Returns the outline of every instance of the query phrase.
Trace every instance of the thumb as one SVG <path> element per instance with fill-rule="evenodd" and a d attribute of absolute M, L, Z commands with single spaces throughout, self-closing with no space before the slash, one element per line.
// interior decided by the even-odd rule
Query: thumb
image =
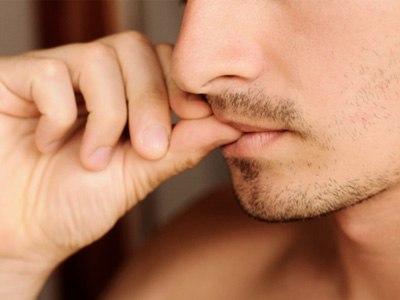
<path fill-rule="evenodd" d="M 171 138 L 171 143 L 169 153 L 171 162 L 178 164 L 184 158 L 192 160 L 196 163 L 211 151 L 218 147 L 231 143 L 239 139 L 242 134 L 241 132 L 217 120 L 214 115 L 201 119 L 193 120 L 182 120 L 174 128 Z"/>
<path fill-rule="evenodd" d="M 213 115 L 202 119 L 192 120 L 182 120 L 175 126 L 172 132 L 169 151 L 164 158 L 158 161 L 149 162 L 148 168 L 146 171 L 149 181 L 158 184 L 167 179 L 194 166 L 204 157 L 210 152 L 216 148 L 233 142 L 240 138 L 241 132 L 227 125 L 220 122 Z"/>

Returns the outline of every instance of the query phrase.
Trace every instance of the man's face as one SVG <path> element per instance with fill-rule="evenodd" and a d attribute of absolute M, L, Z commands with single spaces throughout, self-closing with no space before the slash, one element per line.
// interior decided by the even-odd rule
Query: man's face
<path fill-rule="evenodd" d="M 243 207 L 255 217 L 272 221 L 282 221 L 316 216 L 355 204 L 389 189 L 395 189 L 400 180 L 400 1 L 396 0 L 200 0 L 189 0 L 187 6 L 180 36 L 175 49 L 173 67 L 175 79 L 182 88 L 193 93 L 205 94 L 216 116 L 246 132 L 240 140 L 224 149 L 224 153 L 232 172 L 234 186 Z"/>

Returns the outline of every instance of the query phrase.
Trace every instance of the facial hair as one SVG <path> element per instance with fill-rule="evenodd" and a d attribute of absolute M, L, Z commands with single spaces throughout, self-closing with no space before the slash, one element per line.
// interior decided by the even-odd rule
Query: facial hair
<path fill-rule="evenodd" d="M 249 158 L 226 156 L 226 160 L 231 170 L 235 190 L 240 205 L 249 215 L 258 220 L 269 222 L 285 222 L 308 219 L 322 216 L 351 206 L 382 193 L 393 181 L 394 176 L 400 173 L 396 169 L 378 174 L 366 172 L 361 179 L 357 176 L 343 180 L 334 176 L 334 167 L 326 167 L 322 163 L 316 169 L 304 164 L 299 170 L 297 162 L 288 157 L 281 161 L 276 161 L 261 157 Z M 245 92 L 235 93 L 227 91 L 219 95 L 207 95 L 207 101 L 216 115 L 220 113 L 253 124 L 262 124 L 267 121 L 276 124 L 281 128 L 289 131 L 297 140 L 299 144 L 307 145 L 311 144 L 328 153 L 335 153 L 335 148 L 330 136 L 323 132 L 319 132 L 307 121 L 307 117 L 294 100 L 277 96 L 267 96 L 260 90 L 252 89 Z M 293 175 L 299 173 L 298 181 Z M 310 173 L 310 179 L 303 180 Z M 285 177 L 285 172 L 290 175 Z"/>

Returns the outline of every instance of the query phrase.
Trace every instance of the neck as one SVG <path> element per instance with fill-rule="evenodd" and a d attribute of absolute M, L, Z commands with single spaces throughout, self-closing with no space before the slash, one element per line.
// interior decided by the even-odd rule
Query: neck
<path fill-rule="evenodd" d="M 347 291 L 350 299 L 400 299 L 400 287 L 398 280 L 400 273 L 400 194 L 398 189 L 385 192 L 374 198 L 335 214 L 334 218 L 337 225 L 337 244 L 345 276 Z"/>

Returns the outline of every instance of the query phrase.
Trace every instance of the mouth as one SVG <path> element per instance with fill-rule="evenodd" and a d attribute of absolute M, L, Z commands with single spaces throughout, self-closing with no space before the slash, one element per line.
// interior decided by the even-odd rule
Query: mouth
<path fill-rule="evenodd" d="M 243 132 L 243 135 L 235 142 L 230 144 L 223 147 L 223 152 L 225 156 L 238 157 L 256 157 L 267 154 L 268 152 L 272 151 L 273 145 L 289 133 L 287 129 L 278 128 L 273 126 L 266 128 L 231 122 L 227 123 L 238 130 Z"/>
<path fill-rule="evenodd" d="M 244 133 L 245 134 L 252 133 L 267 132 L 286 131 L 288 131 L 286 129 L 279 127 L 271 125 L 273 126 L 271 126 L 265 127 L 267 126 L 262 127 L 251 125 L 240 123 L 228 121 L 226 123 L 230 126 Z"/>

